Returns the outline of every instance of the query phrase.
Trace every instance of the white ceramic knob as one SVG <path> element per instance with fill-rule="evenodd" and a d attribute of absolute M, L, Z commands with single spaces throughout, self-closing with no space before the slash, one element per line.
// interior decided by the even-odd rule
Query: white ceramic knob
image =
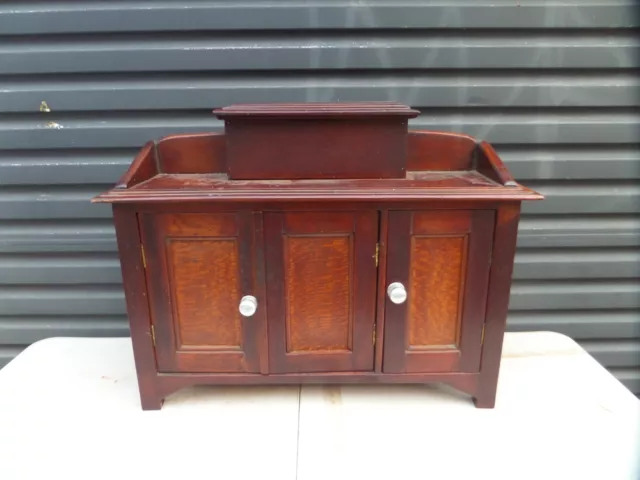
<path fill-rule="evenodd" d="M 395 304 L 401 304 L 405 302 L 407 298 L 407 293 L 405 287 L 399 282 L 393 282 L 388 286 L 387 293 L 391 301 Z"/>
<path fill-rule="evenodd" d="M 254 296 L 248 295 L 241 298 L 239 306 L 239 310 L 241 314 L 246 317 L 250 317 L 254 315 L 257 309 L 258 304 L 257 300 Z"/>

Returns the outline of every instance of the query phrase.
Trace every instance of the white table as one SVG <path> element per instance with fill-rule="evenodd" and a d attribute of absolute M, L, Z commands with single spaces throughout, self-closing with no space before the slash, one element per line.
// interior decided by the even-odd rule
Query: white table
<path fill-rule="evenodd" d="M 162 411 L 140 411 L 130 339 L 54 338 L 34 343 L 0 372 L 0 480 L 35 479 L 252 479 L 304 480 L 365 479 L 555 479 L 640 480 L 640 401 L 572 340 L 558 333 L 507 333 L 495 410 L 476 410 L 469 398 L 444 387 L 387 385 L 368 386 L 196 387 L 168 396 Z"/>

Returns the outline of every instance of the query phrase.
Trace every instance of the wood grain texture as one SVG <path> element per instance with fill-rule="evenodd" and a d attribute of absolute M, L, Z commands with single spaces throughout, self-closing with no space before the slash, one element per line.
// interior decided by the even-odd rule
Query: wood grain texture
<path fill-rule="evenodd" d="M 157 161 L 155 153 L 155 146 L 154 142 L 147 142 L 136 156 L 127 171 L 121 177 L 114 188 L 117 190 L 124 190 L 133 187 L 133 186 L 150 179 L 159 173 L 157 166 Z"/>
<path fill-rule="evenodd" d="M 446 132 L 410 130 L 407 141 L 407 170 L 424 171 L 460 171 L 471 170 L 473 154 L 478 143 L 474 138 L 462 134 Z"/>
<path fill-rule="evenodd" d="M 259 295 L 254 276 L 253 261 L 255 248 L 251 213 L 222 213 L 218 214 L 146 214 L 142 216 L 143 236 L 147 259 L 147 279 L 150 289 L 151 311 L 155 327 L 158 365 L 159 371 L 172 372 L 259 372 L 261 352 L 257 336 L 265 323 L 264 308 L 260 308 L 254 317 L 245 318 L 240 315 L 238 307 L 242 295 Z"/>
<path fill-rule="evenodd" d="M 238 180 L 255 179 L 288 179 L 387 178 L 403 178 L 406 168 L 406 144 L 408 119 L 416 116 L 420 113 L 404 105 L 392 102 L 358 102 L 354 103 L 327 103 L 236 105 L 214 110 L 214 114 L 225 121 L 225 131 L 227 138 L 227 163 L 229 178 Z M 293 135 L 297 140 L 291 141 Z"/>
<path fill-rule="evenodd" d="M 408 290 L 408 300 L 402 304 L 394 304 L 388 299 L 385 306 L 385 342 L 383 368 L 384 373 L 418 373 L 452 371 L 474 372 L 479 369 L 479 348 L 484 317 L 484 295 L 488 278 L 493 222 L 492 211 L 418 211 L 390 211 L 388 250 L 387 284 L 400 281 Z"/>
<path fill-rule="evenodd" d="M 240 296 L 238 245 L 236 239 L 203 240 L 185 239 L 168 239 L 167 247 L 169 274 L 173 296 L 174 316 L 177 346 L 178 351 L 215 349 L 221 351 L 240 351 L 242 347 L 241 319 L 237 308 Z"/>
<path fill-rule="evenodd" d="M 314 102 L 296 103 L 240 104 L 227 106 L 212 111 L 219 118 L 225 120 L 238 118 L 242 119 L 264 117 L 292 119 L 341 118 L 347 117 L 352 118 L 394 117 L 411 118 L 418 116 L 420 112 L 400 103 L 391 101 L 372 101 L 368 102 Z"/>
<path fill-rule="evenodd" d="M 487 305 L 484 338 L 482 346 L 480 374 L 478 378 L 478 387 L 474 397 L 475 405 L 479 408 L 494 408 L 496 400 L 502 348 L 510 296 L 511 280 L 515 256 L 517 235 L 521 208 L 519 203 L 504 204 L 498 209 L 493 244 L 493 256 L 487 295 Z"/>
<path fill-rule="evenodd" d="M 270 373 L 350 371 L 373 371 L 373 333 L 375 314 L 376 271 L 374 255 L 377 236 L 377 212 L 329 212 L 265 213 L 267 283 L 269 327 Z"/>
<path fill-rule="evenodd" d="M 351 351 L 352 347 L 352 313 L 352 274 L 351 269 L 352 265 L 353 239 L 351 235 L 310 237 L 288 235 L 285 239 L 285 274 L 287 305 L 286 323 L 287 341 L 287 353 L 315 351 Z"/>
<path fill-rule="evenodd" d="M 227 170 L 230 180 L 325 179 L 374 178 L 401 178 L 405 176 L 405 155 L 407 127 L 406 120 L 391 119 L 339 120 L 332 119 L 315 121 L 244 119 L 235 119 L 228 121 L 225 129 L 227 137 Z M 292 135 L 296 137 L 295 143 L 290 141 Z"/>
<path fill-rule="evenodd" d="M 200 133 L 196 134 L 188 134 L 167 136 L 159 140 L 156 147 L 158 157 L 159 173 L 170 174 L 199 174 L 226 173 L 226 139 L 224 133 Z"/>
<path fill-rule="evenodd" d="M 209 203 L 226 202 L 254 203 L 267 201 L 274 202 L 317 202 L 332 203 L 340 201 L 363 202 L 371 203 L 376 201 L 397 202 L 447 200 L 481 200 L 485 201 L 538 200 L 543 198 L 539 193 L 520 185 L 508 188 L 498 184 L 476 172 L 408 172 L 405 178 L 311 180 L 307 179 L 236 181 L 227 179 L 219 174 L 203 175 L 174 175 L 160 174 L 148 181 L 127 190 L 111 190 L 94 198 L 94 203 L 170 203 L 205 202 Z"/>
<path fill-rule="evenodd" d="M 130 328 L 137 379 L 142 410 L 153 410 L 161 408 L 164 395 L 160 392 L 156 374 L 157 370 L 155 350 L 152 339 L 151 322 L 145 272 L 141 252 L 141 244 L 140 231 L 136 212 L 128 210 L 121 206 L 113 205 L 113 215 L 120 261 L 126 305 Z"/>
<path fill-rule="evenodd" d="M 408 326 L 408 350 L 438 347 L 458 348 L 459 334 L 461 315 L 461 294 L 464 284 L 464 269 L 466 265 L 467 237 L 412 237 L 411 244 L 411 257 L 413 261 L 410 272 Z"/>
<path fill-rule="evenodd" d="M 482 141 L 478 146 L 476 152 L 474 152 L 475 161 L 476 165 L 475 169 L 484 176 L 493 180 L 501 185 L 508 187 L 518 187 L 517 183 L 492 146 L 486 142 Z"/>

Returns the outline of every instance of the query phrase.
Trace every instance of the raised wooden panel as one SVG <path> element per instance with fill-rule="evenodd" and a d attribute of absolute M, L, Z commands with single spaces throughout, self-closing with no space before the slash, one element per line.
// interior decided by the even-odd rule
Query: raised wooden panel
<path fill-rule="evenodd" d="M 385 337 L 383 371 L 389 373 L 478 372 L 480 353 L 495 212 L 487 210 L 450 210 L 446 211 L 396 211 L 389 214 L 387 265 L 387 283 L 400 282 L 407 288 L 407 300 L 401 304 L 395 304 L 385 299 Z"/>
<path fill-rule="evenodd" d="M 238 247 L 236 240 L 186 240 L 168 239 L 167 248 L 174 307 L 174 319 L 178 351 L 192 349 L 240 350 L 242 345 L 241 326 L 241 317 L 238 310 L 238 302 L 240 298 Z M 223 288 L 225 295 L 220 295 Z"/>
<path fill-rule="evenodd" d="M 413 261 L 411 268 L 409 285 L 408 346 L 410 350 L 442 347 L 457 348 L 459 341 L 462 293 L 465 279 L 464 275 L 467 246 L 467 236 L 449 237 L 421 237 L 413 236 L 411 244 L 411 257 Z"/>
<path fill-rule="evenodd" d="M 374 211 L 362 212 L 297 212 L 265 214 L 267 293 L 268 299 L 270 373 L 353 371 L 373 371 L 373 334 L 375 317 L 376 283 L 375 249 L 377 240 L 378 214 Z"/>
<path fill-rule="evenodd" d="M 298 237 L 292 236 L 285 237 L 285 273 L 287 304 L 286 324 L 287 338 L 287 353 L 317 351 L 351 351 L 351 293 L 352 287 L 351 270 L 352 236 L 343 236 Z"/>
<path fill-rule="evenodd" d="M 145 214 L 140 217 L 147 266 L 146 270 L 151 314 L 156 336 L 156 354 L 159 372 L 235 372 L 260 373 L 260 335 L 266 333 L 264 300 L 256 275 L 255 260 L 262 243 L 254 238 L 254 221 L 251 213 L 213 213 L 209 214 Z M 258 312 L 247 319 L 239 314 L 238 305 L 243 295 L 253 295 L 259 298 Z"/>

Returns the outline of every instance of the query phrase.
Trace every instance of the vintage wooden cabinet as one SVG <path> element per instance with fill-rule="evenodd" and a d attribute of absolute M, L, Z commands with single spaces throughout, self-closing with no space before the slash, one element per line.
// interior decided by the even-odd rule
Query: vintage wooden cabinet
<path fill-rule="evenodd" d="M 541 195 L 516 183 L 490 145 L 461 134 L 408 130 L 408 120 L 419 113 L 398 103 L 237 105 L 213 111 L 225 124 L 225 132 L 170 136 L 145 145 L 116 186 L 92 200 L 112 203 L 141 398 L 142 409 L 159 409 L 166 395 L 191 384 L 344 383 L 412 383 L 445 382 L 472 396 L 477 407 L 494 407 L 521 201 L 542 199 Z"/>

